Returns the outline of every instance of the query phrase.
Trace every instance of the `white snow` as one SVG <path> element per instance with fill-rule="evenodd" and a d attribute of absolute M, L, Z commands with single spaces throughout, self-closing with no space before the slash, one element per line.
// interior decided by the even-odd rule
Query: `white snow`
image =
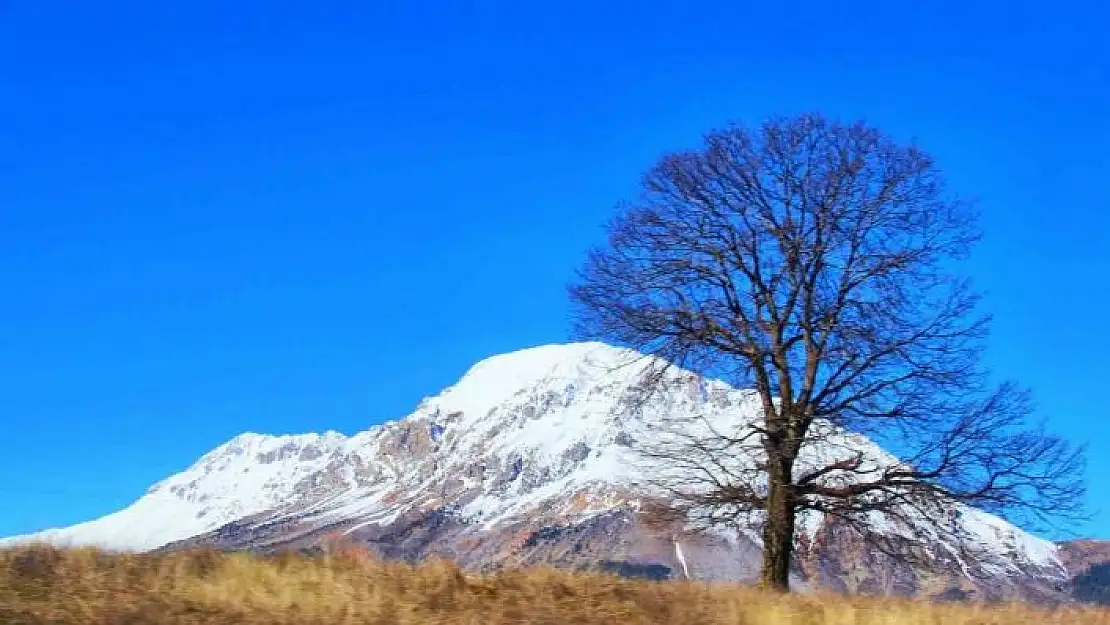
<path fill-rule="evenodd" d="M 687 563 L 679 541 L 675 538 L 674 545 L 676 558 L 681 566 L 685 578 L 690 580 L 690 575 Z"/>
<path fill-rule="evenodd" d="M 235 520 L 281 506 L 289 499 L 292 487 L 302 478 L 319 469 L 343 440 L 342 435 L 331 432 L 322 435 L 270 436 L 247 433 L 238 436 L 205 455 L 192 467 L 155 485 L 132 505 L 120 511 L 101 518 L 62 529 L 51 529 L 29 535 L 0 539 L 0 547 L 35 541 L 67 546 L 97 546 L 112 549 L 144 551 L 213 530 Z M 266 464 L 259 461 L 260 456 L 270 452 L 279 453 L 285 448 L 292 457 Z M 297 456 L 305 448 L 323 454 L 314 460 L 300 461 Z"/>

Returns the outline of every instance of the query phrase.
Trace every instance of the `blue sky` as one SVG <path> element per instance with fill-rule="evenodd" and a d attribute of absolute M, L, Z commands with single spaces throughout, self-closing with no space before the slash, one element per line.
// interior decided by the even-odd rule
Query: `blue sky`
<path fill-rule="evenodd" d="M 1005 5 L 801 4 L 673 3 L 369 2 L 83 2 L 55 3 L 0 1 L 0 503 L 0 536 L 79 521 L 125 506 L 149 486 L 242 430 L 282 433 L 336 429 L 349 433 L 406 413 L 485 355 L 568 338 L 565 285 L 617 202 L 661 152 L 695 145 L 701 132 L 725 121 L 812 110 L 869 121 L 932 150 L 958 190 L 981 199 L 987 237 L 970 267 L 997 318 L 988 359 L 996 372 L 1032 385 L 1050 427 L 1090 448 L 1091 505 L 1110 501 L 1110 437 L 1106 436 L 1110 330 L 1102 318 L 1110 302 L 1110 213 L 1104 187 L 1110 178 L 1110 45 L 1104 39 L 1110 20 L 1098 4 Z M 1110 539 L 1110 508 L 1081 532 Z"/>

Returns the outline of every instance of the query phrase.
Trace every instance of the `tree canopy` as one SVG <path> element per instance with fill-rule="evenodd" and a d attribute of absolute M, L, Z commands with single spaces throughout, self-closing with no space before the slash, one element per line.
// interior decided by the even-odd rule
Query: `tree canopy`
<path fill-rule="evenodd" d="M 734 125 L 708 133 L 701 148 L 665 155 L 643 178 L 640 196 L 622 205 L 608 227 L 608 243 L 591 251 L 571 290 L 580 334 L 633 348 L 757 392 L 763 416 L 738 432 L 674 422 L 671 437 L 642 451 L 651 456 L 687 465 L 693 478 L 668 484 L 672 508 L 690 522 L 736 522 L 738 515 L 756 512 L 763 521 L 764 584 L 787 589 L 796 515 L 810 509 L 866 531 L 870 517 L 925 517 L 940 531 L 955 532 L 951 517 L 958 504 L 974 505 L 1025 522 L 1050 522 L 1080 508 L 1082 453 L 1028 422 L 1033 413 L 1029 393 L 1015 382 L 995 382 L 981 362 L 990 318 L 979 310 L 980 299 L 962 265 L 980 236 L 975 208 L 950 191 L 936 162 L 915 144 L 899 142 L 865 123 L 844 124 L 812 114 L 772 119 L 757 127 Z M 849 431 L 866 435 L 899 453 L 897 462 L 869 457 L 844 442 Z"/>

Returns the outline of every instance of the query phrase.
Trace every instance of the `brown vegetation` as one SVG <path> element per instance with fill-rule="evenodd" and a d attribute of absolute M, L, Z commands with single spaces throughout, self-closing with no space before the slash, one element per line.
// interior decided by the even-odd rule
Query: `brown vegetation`
<path fill-rule="evenodd" d="M 1043 611 L 1019 605 L 983 606 L 923 603 L 905 600 L 814 595 L 783 596 L 751 589 L 684 582 L 643 582 L 602 575 L 540 569 L 481 577 L 469 575 L 448 562 L 431 562 L 416 566 L 377 562 L 354 550 L 313 558 L 290 554 L 267 557 L 202 551 L 161 555 L 113 555 L 93 550 L 63 550 L 33 547 L 0 552 L 0 623 L 7 625 L 285 624 L 474 624 L 489 625 L 599 623 L 616 625 L 636 623 L 770 625 L 929 624 L 978 625 L 1026 623 L 1088 625 L 1110 622 L 1110 611 L 1071 608 Z"/>

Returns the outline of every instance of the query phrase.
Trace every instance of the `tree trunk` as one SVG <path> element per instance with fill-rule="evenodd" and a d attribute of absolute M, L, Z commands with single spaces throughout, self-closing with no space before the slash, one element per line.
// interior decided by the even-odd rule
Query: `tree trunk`
<path fill-rule="evenodd" d="M 769 488 L 763 538 L 764 545 L 761 584 L 766 589 L 781 592 L 789 592 L 789 572 L 793 547 L 794 523 L 794 504 L 791 491 L 792 477 L 790 464 L 781 460 L 773 462 L 768 476 Z"/>

